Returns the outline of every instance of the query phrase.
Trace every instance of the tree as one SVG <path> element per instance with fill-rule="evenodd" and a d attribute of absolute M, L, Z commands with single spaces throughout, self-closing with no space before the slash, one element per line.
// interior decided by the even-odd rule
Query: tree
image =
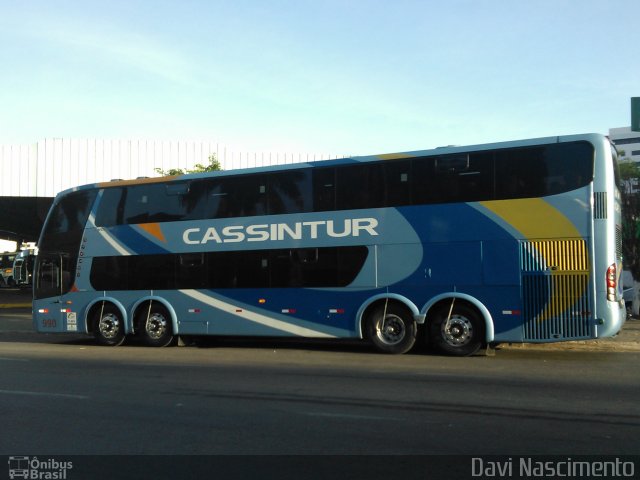
<path fill-rule="evenodd" d="M 155 171 L 159 174 L 163 176 L 171 176 L 188 174 L 193 173 L 201 173 L 215 171 L 219 171 L 223 170 L 221 165 L 215 154 L 211 154 L 208 158 L 208 165 L 195 164 L 193 169 L 187 169 L 173 168 L 168 170 L 164 170 L 160 168 L 156 168 Z"/>
<path fill-rule="evenodd" d="M 633 277 L 636 281 L 640 280 L 640 193 L 637 191 L 638 179 L 640 179 L 640 167 L 635 162 L 627 161 L 619 162 L 620 174 L 623 181 L 622 190 L 622 242 L 623 256 L 625 269 L 630 271 Z M 625 154 L 621 151 L 621 157 Z"/>

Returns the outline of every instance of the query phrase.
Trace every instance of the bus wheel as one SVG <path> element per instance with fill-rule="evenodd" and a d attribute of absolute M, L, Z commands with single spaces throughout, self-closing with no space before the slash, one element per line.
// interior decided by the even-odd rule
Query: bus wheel
<path fill-rule="evenodd" d="M 367 337 L 377 349 L 385 353 L 400 354 L 408 352 L 413 346 L 416 340 L 417 325 L 409 310 L 399 305 L 390 303 L 391 304 L 382 304 L 373 309 L 371 313 L 368 317 L 367 326 Z"/>
<path fill-rule="evenodd" d="M 151 307 L 143 307 L 140 313 L 140 317 L 139 330 L 143 341 L 147 346 L 162 347 L 170 345 L 174 340 L 171 323 L 171 318 L 166 308 L 159 304 L 152 304 Z"/>
<path fill-rule="evenodd" d="M 429 339 L 432 346 L 442 353 L 458 356 L 467 356 L 476 353 L 484 343 L 484 323 L 476 310 L 465 304 L 456 304 L 452 309 L 449 305 L 445 305 L 438 310 L 429 325 Z"/>
<path fill-rule="evenodd" d="M 124 323 L 121 312 L 114 305 L 106 305 L 96 309 L 93 318 L 93 330 L 94 336 L 98 344 L 106 346 L 117 346 L 122 344 L 125 339 Z"/>

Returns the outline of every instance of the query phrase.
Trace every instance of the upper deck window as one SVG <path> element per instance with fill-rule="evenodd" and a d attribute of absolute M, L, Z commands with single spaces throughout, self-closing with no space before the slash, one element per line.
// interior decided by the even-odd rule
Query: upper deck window
<path fill-rule="evenodd" d="M 587 185 L 593 178 L 594 147 L 585 141 L 533 146 L 369 162 L 357 162 L 336 166 L 219 176 L 191 181 L 145 184 L 104 189 L 95 224 L 102 226 L 217 218 L 224 218 L 388 207 L 540 197 L 571 191 Z"/>

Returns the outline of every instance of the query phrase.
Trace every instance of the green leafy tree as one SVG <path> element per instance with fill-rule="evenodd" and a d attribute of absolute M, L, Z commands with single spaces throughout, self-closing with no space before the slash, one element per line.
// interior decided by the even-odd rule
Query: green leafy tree
<path fill-rule="evenodd" d="M 622 189 L 622 225 L 623 229 L 622 236 L 623 256 L 625 269 L 630 271 L 635 280 L 640 280 L 640 193 L 637 192 L 640 180 L 640 168 L 636 163 L 624 159 L 619 163 L 620 173 L 623 182 Z M 622 158 L 625 152 L 620 152 Z"/>
<path fill-rule="evenodd" d="M 193 169 L 186 169 L 173 168 L 168 170 L 164 170 L 160 168 L 156 168 L 155 172 L 163 176 L 172 176 L 188 174 L 193 173 L 201 173 L 215 171 L 219 171 L 223 170 L 221 165 L 215 154 L 211 154 L 208 158 L 208 165 L 199 164 L 195 164 Z"/>

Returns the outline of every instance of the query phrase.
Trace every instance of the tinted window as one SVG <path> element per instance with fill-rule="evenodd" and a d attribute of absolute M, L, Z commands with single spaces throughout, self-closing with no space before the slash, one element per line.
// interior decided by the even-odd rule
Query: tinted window
<path fill-rule="evenodd" d="M 394 161 L 387 161 L 383 164 L 385 184 L 384 183 L 386 201 L 384 206 L 400 206 L 412 204 L 412 163 L 408 160 L 398 160 Z"/>
<path fill-rule="evenodd" d="M 97 194 L 97 190 L 86 190 L 71 193 L 59 198 L 53 205 L 44 227 L 39 247 L 40 258 L 49 258 L 47 265 L 44 261 L 39 264 L 39 270 L 35 272 L 35 280 L 34 297 L 43 298 L 52 294 L 55 283 L 56 294 L 62 294 L 68 292 L 74 283 L 78 259 L 81 254 L 81 242 L 86 224 L 94 201 Z"/>
<path fill-rule="evenodd" d="M 336 208 L 340 210 L 372 208 L 407 205 L 411 203 L 411 194 L 410 173 L 411 165 L 409 161 L 394 160 L 388 160 L 383 162 L 367 163 L 343 166 L 336 169 L 337 177 L 337 203 Z"/>
<path fill-rule="evenodd" d="M 207 265 L 207 271 L 206 284 L 208 288 L 260 288 L 269 286 L 268 265 L 268 257 L 269 253 L 264 251 L 246 251 L 244 252 L 217 252 L 205 254 Z"/>
<path fill-rule="evenodd" d="M 333 287 L 346 286 L 354 280 L 366 260 L 368 249 L 363 246 L 353 247 L 340 247 L 244 251 L 240 252 L 213 252 L 189 254 L 172 254 L 139 256 L 99 257 L 93 258 L 90 279 L 95 290 L 136 290 L 202 288 L 267 288 L 304 287 Z"/>
<path fill-rule="evenodd" d="M 414 160 L 413 169 L 413 195 L 415 204 L 445 203 L 487 200 L 493 198 L 493 180 L 494 170 L 492 153 L 482 153 L 468 154 L 464 154 L 443 156 L 439 157 L 427 157 Z"/>
<path fill-rule="evenodd" d="M 122 223 L 129 224 L 134 224 L 178 220 L 182 218 L 180 205 L 181 199 L 179 195 L 169 195 L 165 184 L 152 184 L 130 187 L 126 188 L 126 200 L 124 204 Z"/>
<path fill-rule="evenodd" d="M 496 156 L 497 176 L 496 182 L 498 198 L 520 198 L 540 196 L 546 191 L 545 180 L 548 176 L 548 166 L 545 160 L 545 148 L 527 148 L 529 149 L 510 150 L 497 152 Z"/>
<path fill-rule="evenodd" d="M 321 168 L 313 170 L 313 198 L 314 212 L 335 210 L 336 202 L 336 189 L 335 168 Z"/>
<path fill-rule="evenodd" d="M 301 213 L 313 211 L 313 202 L 312 169 L 305 169 L 303 170 L 298 170 L 274 173 L 268 176 L 268 214 L 274 214 Z"/>
<path fill-rule="evenodd" d="M 354 165 L 341 167 L 337 169 L 337 187 L 336 208 L 340 210 L 383 207 L 385 202 L 383 185 L 385 180 L 383 176 L 382 165 L 378 163 L 370 163 L 368 164 Z"/>
<path fill-rule="evenodd" d="M 242 217 L 266 214 L 266 180 L 264 175 L 243 175 L 235 177 L 223 177 L 210 180 L 208 210 L 207 214 L 205 218 L 219 218 Z"/>
<path fill-rule="evenodd" d="M 173 221 L 203 218 L 206 212 L 207 192 L 207 185 L 205 181 L 194 181 L 192 182 L 178 182 L 136 185 L 127 187 L 106 188 L 103 192 L 96 216 L 96 225 L 103 226 Z"/>
<path fill-rule="evenodd" d="M 197 181 L 134 185 L 129 187 L 105 189 L 96 217 L 97 226 L 131 223 L 159 222 L 208 218 L 223 218 L 372 208 L 441 203 L 467 202 L 551 195 L 576 189 L 588 184 L 593 179 L 593 147 L 584 141 L 540 146 L 402 159 L 355 163 L 333 167 L 308 168 L 277 172 L 216 177 Z"/>
<path fill-rule="evenodd" d="M 576 189 L 588 184 L 593 179 L 593 148 L 590 144 L 583 142 L 577 143 L 559 144 L 536 147 L 513 149 L 497 151 L 495 155 L 496 173 L 496 197 L 500 199 L 536 197 L 556 194 Z"/>
<path fill-rule="evenodd" d="M 57 248 L 51 245 L 52 243 L 61 242 L 65 244 L 72 243 L 79 245 L 79 241 L 86 223 L 97 192 L 94 190 L 90 190 L 71 193 L 60 198 L 53 205 L 44 227 L 42 243 L 39 248 L 50 251 Z"/>

